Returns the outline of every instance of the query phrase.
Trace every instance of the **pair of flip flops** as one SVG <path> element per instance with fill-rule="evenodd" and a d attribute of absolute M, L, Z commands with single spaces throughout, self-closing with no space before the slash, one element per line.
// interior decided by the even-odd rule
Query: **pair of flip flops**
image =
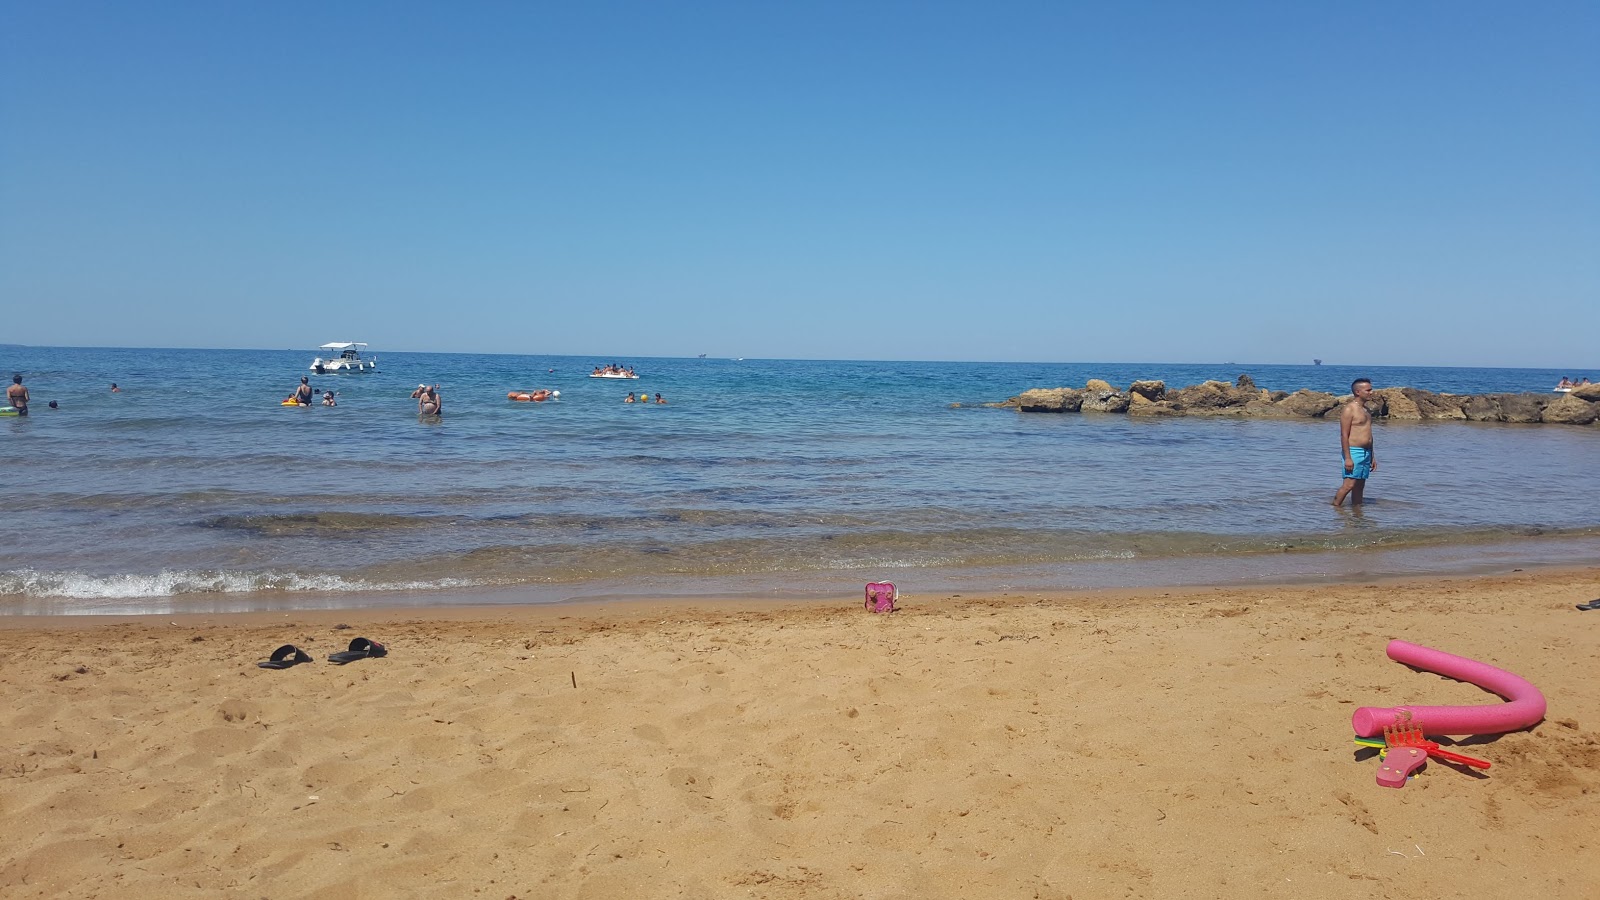
<path fill-rule="evenodd" d="M 361 659 L 383 657 L 388 653 L 383 644 L 361 637 L 351 640 L 348 650 L 329 654 L 328 662 L 338 665 L 342 665 Z M 275 650 L 268 661 L 257 663 L 258 667 L 269 669 L 286 669 L 298 664 L 315 661 L 313 657 L 294 645 L 285 645 Z"/>
<path fill-rule="evenodd" d="M 1600 609 L 1600 598 L 1584 603 L 1576 604 L 1576 608 L 1579 610 L 1595 610 Z"/>

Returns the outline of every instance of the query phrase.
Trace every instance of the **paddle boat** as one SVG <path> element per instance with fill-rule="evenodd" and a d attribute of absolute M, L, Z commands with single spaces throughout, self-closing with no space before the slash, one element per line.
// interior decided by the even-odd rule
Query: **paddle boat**
<path fill-rule="evenodd" d="M 312 361 L 309 369 L 318 374 L 355 373 L 375 372 L 377 367 L 376 357 L 362 358 L 360 351 L 365 349 L 368 345 L 362 342 L 331 342 L 320 346 L 320 350 L 329 351 L 329 358 L 325 360 L 319 356 Z"/>

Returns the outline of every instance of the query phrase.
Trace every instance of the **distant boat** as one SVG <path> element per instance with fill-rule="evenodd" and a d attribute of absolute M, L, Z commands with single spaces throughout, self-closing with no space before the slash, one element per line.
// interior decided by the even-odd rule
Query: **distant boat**
<path fill-rule="evenodd" d="M 708 354 L 702 353 L 698 355 L 699 360 L 700 359 L 704 359 L 708 356 L 706 355 Z"/>
<path fill-rule="evenodd" d="M 1322 365 L 1322 360 L 1319 358 L 1314 358 L 1313 363 L 1314 365 L 1318 366 Z"/>
<path fill-rule="evenodd" d="M 317 374 L 332 374 L 344 372 L 362 373 L 376 371 L 377 365 L 376 357 L 363 358 L 359 351 L 369 346 L 362 342 L 332 342 L 323 345 L 318 349 L 330 351 L 330 359 L 324 361 L 320 356 L 314 359 L 308 368 Z M 335 357 L 331 356 L 331 351 L 339 351 L 339 355 Z"/>

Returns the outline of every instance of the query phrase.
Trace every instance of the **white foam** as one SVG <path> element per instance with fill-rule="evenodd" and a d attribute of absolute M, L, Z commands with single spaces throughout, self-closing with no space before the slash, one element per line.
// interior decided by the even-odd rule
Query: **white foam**
<path fill-rule="evenodd" d="M 151 574 L 117 574 L 101 575 L 78 572 L 40 572 L 29 568 L 0 573 L 0 596 L 12 595 L 37 598 L 100 599 L 142 599 L 194 594 L 262 592 L 319 592 L 330 593 L 450 589 L 472 586 L 474 582 L 464 579 L 441 579 L 436 581 L 374 582 L 328 574 L 312 575 L 276 572 L 198 571 L 163 571 Z"/>

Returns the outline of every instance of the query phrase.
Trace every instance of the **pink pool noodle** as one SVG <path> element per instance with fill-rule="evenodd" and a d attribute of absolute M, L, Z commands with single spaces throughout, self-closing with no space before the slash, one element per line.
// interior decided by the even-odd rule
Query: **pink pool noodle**
<path fill-rule="evenodd" d="M 1418 727 L 1428 735 L 1466 735 L 1503 733 L 1531 726 L 1542 720 L 1546 711 L 1546 699 L 1535 686 L 1523 678 L 1484 663 L 1399 640 L 1392 640 L 1385 649 L 1389 657 L 1403 664 L 1476 685 L 1506 698 L 1508 703 L 1477 706 L 1404 706 L 1388 708 L 1362 707 L 1353 712 L 1352 723 L 1358 737 L 1374 737 L 1381 733 L 1384 726 L 1402 723 Z"/>

